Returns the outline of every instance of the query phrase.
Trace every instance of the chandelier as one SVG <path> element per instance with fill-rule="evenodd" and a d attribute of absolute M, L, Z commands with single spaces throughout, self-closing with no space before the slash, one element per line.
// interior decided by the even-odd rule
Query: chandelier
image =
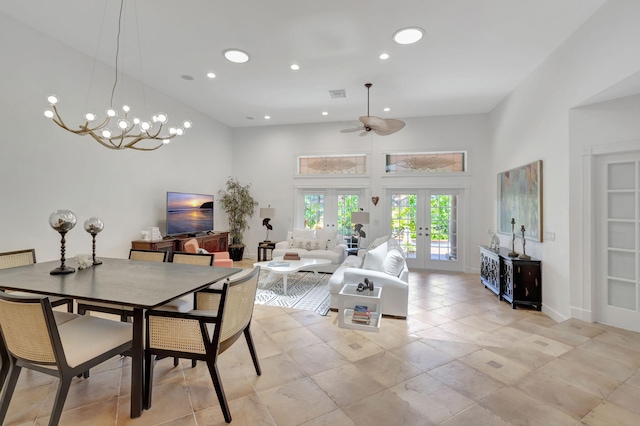
<path fill-rule="evenodd" d="M 156 150 L 165 144 L 170 143 L 171 139 L 184 134 L 186 130 L 192 127 L 192 123 L 188 120 L 184 120 L 181 127 L 166 127 L 168 120 L 167 114 L 161 112 L 156 114 L 149 120 L 142 120 L 137 117 L 130 118 L 130 108 L 127 104 L 122 106 L 122 115 L 118 117 L 118 112 L 113 107 L 113 98 L 118 82 L 118 65 L 120 42 L 120 35 L 124 0 L 121 0 L 119 14 L 115 63 L 115 80 L 111 92 L 110 105 L 103 120 L 99 122 L 97 114 L 90 112 L 85 113 L 83 124 L 79 125 L 78 129 L 69 128 L 65 123 L 58 112 L 57 105 L 60 99 L 57 95 L 49 95 L 47 99 L 52 108 L 45 110 L 44 115 L 62 128 L 72 133 L 82 136 L 89 136 L 107 148 L 116 150 L 129 149 L 148 151 Z M 136 146 L 137 143 L 144 140 L 156 141 L 156 145 L 150 146 Z M 112 126 L 113 130 L 108 126 Z"/>

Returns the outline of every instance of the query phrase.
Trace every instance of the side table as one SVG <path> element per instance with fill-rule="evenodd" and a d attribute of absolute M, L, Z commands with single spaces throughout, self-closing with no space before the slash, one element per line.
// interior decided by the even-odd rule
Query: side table
<path fill-rule="evenodd" d="M 382 304 L 381 297 L 382 287 L 375 287 L 373 292 L 366 290 L 362 292 L 357 291 L 357 285 L 351 284 L 345 284 L 339 294 L 339 304 L 338 321 L 339 327 L 358 330 L 367 331 L 379 332 L 382 318 Z M 362 305 L 367 306 L 370 312 L 370 324 L 360 324 L 352 321 L 355 305 Z"/>
<path fill-rule="evenodd" d="M 269 250 L 270 255 L 275 248 L 276 243 L 274 242 L 268 241 L 264 241 L 259 243 L 258 247 L 257 262 L 269 260 L 268 258 L 267 260 L 267 250 Z M 268 256 L 271 257 L 273 256 Z"/>

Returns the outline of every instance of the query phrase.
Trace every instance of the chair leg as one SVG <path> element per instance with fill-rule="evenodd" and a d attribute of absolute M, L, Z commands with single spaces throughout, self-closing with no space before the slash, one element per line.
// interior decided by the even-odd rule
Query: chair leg
<path fill-rule="evenodd" d="M 0 336 L 0 390 L 2 389 L 5 381 L 9 372 L 10 366 L 10 360 L 4 344 L 3 340 Z"/>
<path fill-rule="evenodd" d="M 55 399 L 49 423 L 50 426 L 58 425 L 68 393 L 71 383 L 72 377 L 64 375 L 60 378 L 58 388 Z"/>
<path fill-rule="evenodd" d="M 197 360 L 193 359 L 192 362 L 192 368 L 195 368 L 197 365 Z"/>
<path fill-rule="evenodd" d="M 145 350 L 145 378 L 144 401 L 144 408 L 147 410 L 151 408 L 152 396 L 153 378 L 153 374 L 154 366 L 156 359 L 155 355 L 151 354 L 149 350 Z"/>
<path fill-rule="evenodd" d="M 261 374 L 261 369 L 255 348 L 249 325 L 244 331 L 244 333 L 250 353 L 252 358 L 257 375 L 260 376 Z"/>
<path fill-rule="evenodd" d="M 226 398 L 218 370 L 217 365 L 208 360 L 207 359 L 207 364 L 220 405 L 226 422 L 230 423 L 232 420 Z"/>
<path fill-rule="evenodd" d="M 78 314 L 83 315 L 85 315 L 86 311 L 86 307 L 84 305 L 80 304 L 78 304 Z"/>
<path fill-rule="evenodd" d="M 10 370 L 6 384 L 2 395 L 0 407 L 0 424 L 4 424 L 4 422 L 8 409 L 11 400 L 22 368 L 16 365 L 12 365 Z"/>
<path fill-rule="evenodd" d="M 179 358 L 175 357 L 174 358 L 174 364 L 173 362 L 174 367 L 177 367 L 179 364 Z"/>

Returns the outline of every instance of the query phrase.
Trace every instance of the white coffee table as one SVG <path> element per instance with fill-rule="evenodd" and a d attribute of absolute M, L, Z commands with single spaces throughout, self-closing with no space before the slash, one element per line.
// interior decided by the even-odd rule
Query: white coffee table
<path fill-rule="evenodd" d="M 297 272 L 303 269 L 309 269 L 313 271 L 317 280 L 318 278 L 318 272 L 314 267 L 330 264 L 332 261 L 325 259 L 314 259 L 306 258 L 298 260 L 288 260 L 284 261 L 281 257 L 277 257 L 272 260 L 254 263 L 254 267 L 258 266 L 262 269 L 270 271 L 268 278 L 270 280 L 273 274 L 278 274 L 283 275 L 283 293 L 287 295 L 287 278 L 289 274 Z"/>

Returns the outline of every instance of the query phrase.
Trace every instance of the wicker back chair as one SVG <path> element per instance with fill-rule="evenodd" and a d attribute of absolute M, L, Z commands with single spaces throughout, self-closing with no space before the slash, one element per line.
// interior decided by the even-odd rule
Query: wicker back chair
<path fill-rule="evenodd" d="M 185 264 L 205 266 L 213 266 L 214 262 L 214 254 L 181 252 L 177 252 L 173 254 L 173 263 Z"/>
<path fill-rule="evenodd" d="M 234 280 L 227 280 L 220 289 L 206 289 L 197 293 L 197 310 L 187 313 L 168 312 L 151 310 L 146 312 L 147 322 L 145 364 L 146 404 L 151 408 L 154 356 L 168 356 L 206 361 L 226 423 L 231 422 L 231 416 L 218 371 L 217 362 L 218 355 L 230 347 L 241 335 L 245 336 L 257 375 L 262 375 L 250 328 L 259 274 L 259 266 Z"/>
<path fill-rule="evenodd" d="M 35 249 L 25 249 L 16 251 L 0 253 L 0 269 L 4 269 L 14 267 L 30 265 L 36 263 Z M 73 299 L 69 298 L 49 296 L 49 299 L 53 307 L 67 305 L 67 312 L 72 313 L 73 311 Z M 9 291 L 14 295 L 18 295 L 31 296 L 32 294 L 24 292 Z"/>
<path fill-rule="evenodd" d="M 3 336 L 0 344 L 10 359 L 10 372 L 2 396 L 0 407 L 0 424 L 4 423 L 8 408 L 22 368 L 32 369 L 59 378 L 58 388 L 48 425 L 58 425 L 72 379 L 93 367 L 119 354 L 130 350 L 132 346 L 132 324 L 111 321 L 87 316 L 78 318 L 60 325 L 56 324 L 50 302 L 47 297 L 23 297 L 0 293 L 0 328 Z"/>
<path fill-rule="evenodd" d="M 122 322 L 127 322 L 129 317 L 133 317 L 133 309 L 130 307 L 121 305 L 83 300 L 78 300 L 78 314 L 85 315 L 87 311 L 93 311 L 119 315 Z M 165 251 L 139 250 L 135 250 L 131 249 L 129 255 L 129 260 L 137 260 L 159 262 L 166 262 L 169 253 Z"/>

